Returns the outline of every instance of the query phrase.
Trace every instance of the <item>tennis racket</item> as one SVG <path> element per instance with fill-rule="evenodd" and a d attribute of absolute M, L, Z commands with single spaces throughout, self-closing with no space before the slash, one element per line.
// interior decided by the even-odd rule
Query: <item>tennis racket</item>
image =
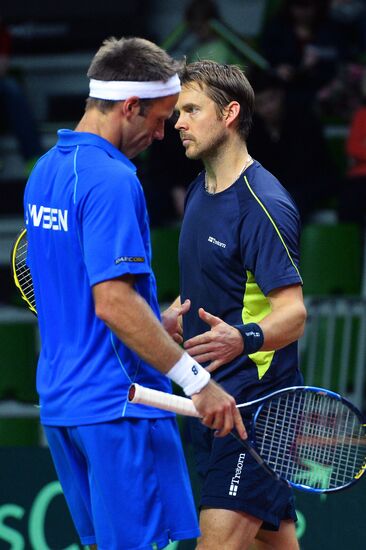
<path fill-rule="evenodd" d="M 11 252 L 11 264 L 13 276 L 15 284 L 19 291 L 22 298 L 26 303 L 29 309 L 37 316 L 33 284 L 31 274 L 26 262 L 27 252 L 27 230 L 23 227 L 17 237 L 13 245 Z"/>
<path fill-rule="evenodd" d="M 283 480 L 298 489 L 318 493 L 330 493 L 349 487 L 361 478 L 366 469 L 366 426 L 362 415 L 353 404 L 339 395 L 326 389 L 306 386 L 298 386 L 282 389 L 257 400 L 237 405 L 238 409 L 249 409 L 253 418 L 251 428 L 246 441 L 241 440 L 231 432 L 262 467 L 275 478 Z M 198 413 L 190 399 L 150 389 L 134 384 L 129 389 L 129 401 L 152 406 L 180 414 L 198 417 Z"/>

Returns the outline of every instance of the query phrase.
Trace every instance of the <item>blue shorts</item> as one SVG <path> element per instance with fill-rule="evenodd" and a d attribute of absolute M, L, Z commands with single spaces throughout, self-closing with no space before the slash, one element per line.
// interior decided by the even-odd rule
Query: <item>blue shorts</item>
<path fill-rule="evenodd" d="M 151 550 L 153 544 L 162 549 L 171 541 L 199 537 L 198 523 L 187 470 L 175 418 L 153 419 L 125 418 L 110 422 L 74 427 L 44 427 L 57 473 L 79 537 L 84 545 L 97 544 L 99 550 Z"/>
<path fill-rule="evenodd" d="M 200 507 L 205 507 L 241 511 L 263 520 L 261 528 L 274 531 L 278 530 L 282 520 L 288 519 L 297 520 L 292 489 L 285 483 L 277 480 L 264 471 L 239 442 L 230 435 L 223 438 L 215 438 L 212 431 L 195 419 L 190 419 L 192 442 L 194 447 L 198 473 L 202 482 Z M 249 423 L 244 419 L 248 431 Z"/>

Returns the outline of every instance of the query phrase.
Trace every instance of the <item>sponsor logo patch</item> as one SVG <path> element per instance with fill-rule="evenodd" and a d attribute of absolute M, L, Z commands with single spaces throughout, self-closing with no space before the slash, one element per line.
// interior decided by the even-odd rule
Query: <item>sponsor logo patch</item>
<path fill-rule="evenodd" d="M 123 256 L 116 258 L 114 262 L 117 265 L 121 263 L 127 262 L 128 263 L 143 263 L 145 262 L 145 258 L 144 257 L 134 256 Z"/>
<path fill-rule="evenodd" d="M 28 203 L 26 214 L 26 225 L 31 224 L 35 227 L 41 227 L 44 229 L 56 231 L 61 231 L 68 232 L 68 210 L 62 210 L 60 209 L 42 205 L 38 206 L 35 204 Z"/>
<path fill-rule="evenodd" d="M 218 246 L 222 248 L 226 248 L 226 243 L 224 243 L 219 241 L 215 238 L 211 236 L 208 237 L 208 242 L 209 242 Z"/>

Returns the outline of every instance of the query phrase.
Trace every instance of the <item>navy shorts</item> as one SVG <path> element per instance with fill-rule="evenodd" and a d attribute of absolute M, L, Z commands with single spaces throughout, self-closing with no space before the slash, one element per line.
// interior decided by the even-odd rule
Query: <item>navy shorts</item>
<path fill-rule="evenodd" d="M 190 419 L 191 436 L 195 452 L 197 470 L 202 483 L 200 507 L 203 507 L 241 511 L 260 519 L 264 522 L 261 528 L 274 531 L 278 530 L 282 520 L 297 520 L 292 489 L 284 482 L 277 480 L 264 471 L 239 442 L 230 435 L 223 438 L 214 438 L 212 430 L 208 429 L 195 419 Z M 249 425 L 248 420 L 243 419 L 248 430 Z"/>
<path fill-rule="evenodd" d="M 77 531 L 84 545 L 97 544 L 99 550 L 150 550 L 155 543 L 155 548 L 163 548 L 172 540 L 195 538 L 199 535 L 198 522 L 186 466 L 175 418 L 143 419 L 125 418 L 110 422 L 74 427 L 44 427 L 57 473 Z"/>

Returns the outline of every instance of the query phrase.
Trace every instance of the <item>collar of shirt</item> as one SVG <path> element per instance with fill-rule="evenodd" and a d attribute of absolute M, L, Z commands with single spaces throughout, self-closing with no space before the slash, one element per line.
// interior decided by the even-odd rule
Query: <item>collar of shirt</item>
<path fill-rule="evenodd" d="M 57 133 L 58 136 L 57 147 L 74 147 L 80 145 L 90 145 L 102 148 L 105 151 L 112 157 L 122 162 L 136 174 L 136 166 L 120 151 L 110 142 L 102 137 L 96 134 L 85 132 L 78 132 L 66 129 L 60 129 Z"/>

